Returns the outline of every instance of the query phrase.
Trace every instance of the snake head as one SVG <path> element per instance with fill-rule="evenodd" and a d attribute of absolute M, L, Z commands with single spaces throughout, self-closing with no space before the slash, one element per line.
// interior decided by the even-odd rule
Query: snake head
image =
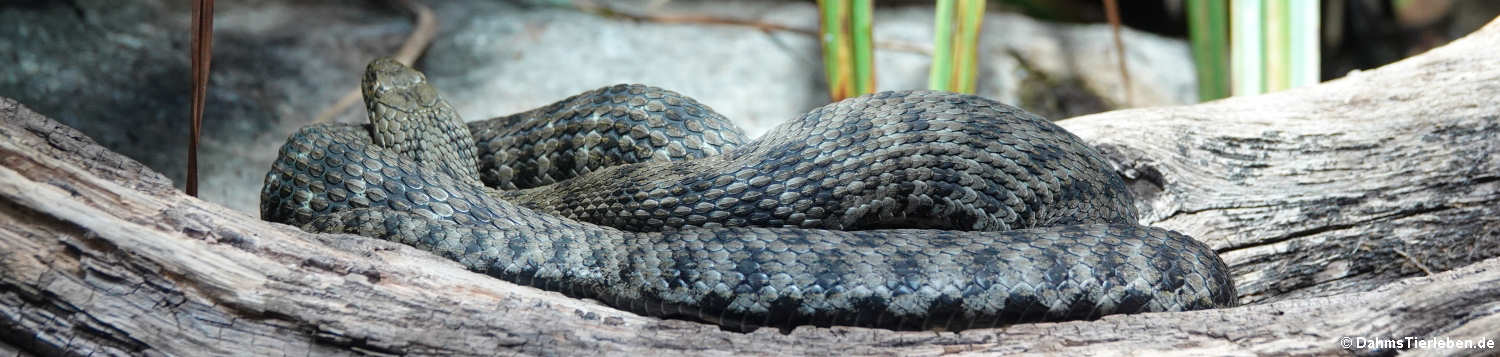
<path fill-rule="evenodd" d="M 367 108 L 371 141 L 378 146 L 391 150 L 421 164 L 434 167 L 465 181 L 477 181 L 476 150 L 471 136 L 463 120 L 429 83 L 422 73 L 391 58 L 379 58 L 368 64 L 362 84 L 362 90 Z"/>
<path fill-rule="evenodd" d="M 384 57 L 373 61 L 368 65 L 361 85 L 365 104 L 370 113 L 378 113 L 382 110 L 390 109 L 408 112 L 416 108 L 431 106 L 439 97 L 422 73 L 403 64 L 392 58 Z"/>

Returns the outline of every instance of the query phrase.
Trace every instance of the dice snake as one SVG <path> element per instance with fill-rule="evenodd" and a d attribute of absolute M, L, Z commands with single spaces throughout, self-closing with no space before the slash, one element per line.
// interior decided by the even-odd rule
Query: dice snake
<path fill-rule="evenodd" d="M 1097 318 L 1106 314 L 1205 309 L 1236 305 L 1237 296 L 1226 265 L 1207 245 L 1174 231 L 1140 225 L 1130 192 L 1105 159 L 1082 140 L 1045 119 L 983 97 L 936 91 L 879 92 L 819 107 L 752 141 L 704 104 L 670 91 L 641 85 L 612 85 L 516 115 L 465 123 L 419 72 L 387 58 L 370 63 L 362 84 L 371 124 L 314 124 L 291 134 L 266 176 L 261 195 L 261 218 L 314 232 L 349 233 L 408 244 L 456 261 L 477 272 L 647 315 L 709 322 L 731 330 L 843 325 L 906 330 L 962 330 L 1026 322 Z"/>

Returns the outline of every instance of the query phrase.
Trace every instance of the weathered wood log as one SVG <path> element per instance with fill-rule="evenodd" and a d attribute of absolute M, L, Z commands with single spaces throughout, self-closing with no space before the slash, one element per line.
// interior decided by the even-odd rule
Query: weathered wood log
<path fill-rule="evenodd" d="M 1238 98 L 1201 105 L 1117 111 L 1066 120 L 1060 124 L 1108 153 L 1132 183 L 1147 224 L 1174 229 L 1211 244 L 1232 267 L 1244 303 L 1368 290 L 1403 277 L 1440 272 L 1500 255 L 1500 139 L 1500 59 L 1495 22 L 1479 32 L 1445 47 L 1390 65 L 1312 87 L 1247 98 Z"/>
<path fill-rule="evenodd" d="M 699 323 L 644 317 L 465 271 L 454 263 L 402 245 L 347 235 L 310 234 L 183 195 L 163 176 L 7 99 L 0 103 L 0 267 L 0 354 L 84 355 L 487 354 L 505 353 L 800 354 L 940 354 L 956 352 L 1073 352 L 1129 350 L 1198 354 L 1259 353 L 1323 354 L 1344 352 L 1340 338 L 1441 338 L 1482 342 L 1500 337 L 1500 143 L 1500 54 L 1500 21 L 1450 45 L 1383 68 L 1305 89 L 1190 106 L 1110 112 L 1061 123 L 1112 155 L 1140 195 L 1147 222 L 1188 233 L 1215 246 L 1231 264 L 1246 306 L 1222 310 L 1109 316 L 1094 321 L 1030 324 L 958 333 L 900 332 L 855 328 L 799 328 L 786 335 L 772 329 L 737 334 Z M 1493 349 L 1415 350 L 1430 353 L 1500 353 Z M 1382 349 L 1355 349 L 1362 353 L 1390 352 Z"/>

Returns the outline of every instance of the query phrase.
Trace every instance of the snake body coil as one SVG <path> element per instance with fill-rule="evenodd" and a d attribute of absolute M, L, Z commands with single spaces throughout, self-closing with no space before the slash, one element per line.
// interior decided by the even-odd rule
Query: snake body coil
<path fill-rule="evenodd" d="M 782 125 L 760 139 L 748 142 L 720 116 L 694 101 L 663 90 L 641 86 L 615 86 L 591 92 L 531 112 L 464 125 L 418 72 L 384 59 L 372 63 L 365 78 L 365 94 L 373 125 L 314 125 L 291 135 L 266 177 L 261 206 L 263 219 L 297 225 L 308 231 L 352 233 L 414 245 L 502 279 L 590 299 L 642 314 L 707 321 L 729 328 L 848 325 L 900 329 L 967 329 L 1030 321 L 1092 318 L 1106 314 L 1200 309 L 1235 305 L 1236 295 L 1226 266 L 1208 246 L 1175 232 L 1135 224 L 1136 213 L 1127 190 L 1100 155 L 1071 134 L 1038 117 L 980 97 L 924 91 L 878 93 L 831 104 Z"/>

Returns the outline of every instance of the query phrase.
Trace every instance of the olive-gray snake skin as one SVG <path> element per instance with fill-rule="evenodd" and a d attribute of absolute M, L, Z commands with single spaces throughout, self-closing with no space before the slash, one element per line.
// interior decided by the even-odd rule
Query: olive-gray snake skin
<path fill-rule="evenodd" d="M 465 124 L 420 73 L 386 58 L 371 63 L 363 80 L 370 125 L 324 124 L 303 128 L 288 139 L 266 177 L 261 196 L 261 218 L 317 232 L 350 233 L 408 244 L 450 258 L 477 272 L 643 314 L 711 322 L 728 329 L 844 325 L 909 330 L 960 330 L 1024 322 L 1095 318 L 1107 314 L 1232 307 L 1238 299 L 1227 267 L 1212 249 L 1182 234 L 1137 224 L 1137 211 L 1123 181 L 1100 155 L 1075 136 L 1036 115 L 977 96 L 927 91 L 881 92 L 819 107 L 752 142 L 707 106 L 669 91 L 638 85 L 620 85 L 594 90 L 530 112 Z"/>

